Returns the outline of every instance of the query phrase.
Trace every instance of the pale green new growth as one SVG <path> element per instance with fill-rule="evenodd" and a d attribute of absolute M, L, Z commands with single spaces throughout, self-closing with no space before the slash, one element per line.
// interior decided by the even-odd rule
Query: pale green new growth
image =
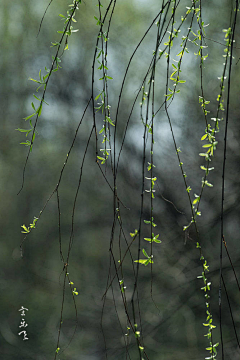
<path fill-rule="evenodd" d="M 35 228 L 36 227 L 36 223 L 38 219 L 37 217 L 34 217 L 32 225 L 31 222 L 29 227 L 27 227 L 24 225 L 20 226 L 22 227 L 24 231 L 21 231 L 21 232 L 26 234 L 29 233 L 30 233 L 31 229 Z"/>

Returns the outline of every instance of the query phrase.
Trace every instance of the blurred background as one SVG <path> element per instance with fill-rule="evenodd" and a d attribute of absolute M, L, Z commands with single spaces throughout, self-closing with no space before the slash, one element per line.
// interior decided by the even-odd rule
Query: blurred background
<path fill-rule="evenodd" d="M 97 2 L 82 1 L 73 27 L 80 30 L 69 38 L 69 51 L 65 51 L 61 64 L 62 68 L 51 77 L 45 99 L 49 106 L 44 105 L 38 126 L 34 147 L 28 162 L 23 190 L 17 195 L 22 183 L 22 173 L 28 149 L 19 143 L 25 141 L 25 135 L 14 129 L 29 127 L 23 118 L 32 113 L 31 104 L 37 86 L 27 78 L 38 79 L 39 69 L 50 68 L 55 49 L 50 47 L 52 42 L 58 41 L 63 24 L 58 14 L 65 14 L 69 4 L 64 0 L 53 1 L 46 14 L 38 37 L 38 29 L 49 0 L 0 1 L 1 54 L 0 59 L 1 82 L 0 183 L 1 274 L 0 279 L 0 351 L 2 360 L 41 360 L 54 359 L 59 326 L 64 276 L 59 249 L 57 197 L 53 196 L 33 231 L 24 243 L 24 255 L 21 259 L 19 247 L 23 237 L 21 225 L 28 226 L 43 207 L 55 187 L 78 125 L 91 94 L 92 62 L 99 28 L 94 17 L 98 17 Z M 196 278 L 203 272 L 196 244 L 196 235 L 192 228 L 183 233 L 183 227 L 191 221 L 191 213 L 166 114 L 163 107 L 156 116 L 154 126 L 154 174 L 157 178 L 153 215 L 161 244 L 153 244 L 154 266 L 140 266 L 138 291 L 141 313 L 141 336 L 150 360 L 201 359 L 209 355 L 205 349 L 209 344 L 205 336 L 206 329 L 202 324 L 207 319 L 202 281 Z M 78 326 L 74 334 L 76 316 L 70 288 L 66 288 L 60 348 L 57 360 L 105 360 L 107 351 L 108 359 L 140 359 L 134 336 L 129 334 L 127 356 L 124 340 L 128 325 L 116 278 L 103 303 L 102 297 L 105 291 L 109 272 L 109 248 L 113 217 L 113 205 L 112 194 L 95 161 L 95 140 L 93 135 L 90 142 L 84 165 L 81 185 L 76 205 L 73 244 L 68 271 L 79 294 L 75 297 L 78 313 Z M 199 58 L 195 56 L 196 46 L 189 42 L 188 47 L 189 53 L 184 55 L 181 78 L 186 80 L 169 108 L 173 129 L 193 199 L 195 194 L 199 194 L 204 173 L 200 168 L 206 161 L 198 155 L 202 150 L 201 138 L 205 132 L 205 121 L 199 101 L 201 94 Z M 161 8 L 159 1 L 122 1 L 116 4 L 108 44 L 108 75 L 114 78 L 108 84 L 112 120 L 115 116 L 120 89 L 129 58 Z M 240 163 L 239 140 L 240 130 L 239 119 L 240 53 L 238 20 L 232 74 L 224 205 L 224 235 L 237 275 L 240 267 L 239 225 Z M 225 117 L 224 113 L 217 138 L 218 146 L 211 164 L 214 168 L 208 179 L 213 187 L 205 187 L 200 209 L 202 216 L 198 218 L 201 247 L 210 267 L 209 278 L 211 282 L 211 308 L 214 323 L 217 327 L 213 334 L 214 343 L 220 341 L 218 299 L 221 199 L 223 148 Z M 139 227 L 142 184 L 142 153 L 144 126 L 140 117 L 140 97 L 138 97 L 130 121 L 118 169 L 118 195 L 125 206 L 120 208 L 126 238 L 131 241 L 130 233 Z M 216 117 L 220 82 L 218 78 L 222 76 L 225 44 L 223 29 L 229 29 L 231 8 L 228 0 L 204 2 L 202 17 L 206 26 L 205 53 L 209 55 L 204 64 L 203 81 L 205 98 L 210 101 L 208 118 Z M 71 229 L 72 210 L 84 153 L 92 125 L 92 106 L 87 111 L 63 176 L 59 191 L 60 196 L 62 249 L 66 255 Z M 150 63 L 156 40 L 156 26 L 152 27 L 133 59 L 124 87 L 118 116 L 117 151 L 120 145 L 133 103 Z M 240 352 L 236 340 L 226 295 L 223 289 L 222 307 L 225 359 L 239 359 Z M 240 331 L 239 308 L 239 291 L 225 250 L 223 256 L 223 273 L 238 336 Z M 156 75 L 156 110 L 164 100 L 166 77 L 166 60 L 164 56 L 158 64 Z M 126 256 L 124 267 L 124 283 L 129 310 L 134 283 L 134 277 L 130 256 Z M 171 54 L 171 62 L 181 50 L 181 37 L 186 35 L 190 21 L 186 21 Z M 19 335 L 21 318 L 19 310 L 23 306 L 28 309 L 25 316 L 28 341 Z M 176 15 L 176 28 L 192 2 L 181 0 Z M 150 195 L 144 194 L 143 219 L 150 220 Z M 149 237 L 149 227 L 143 224 L 141 248 L 151 249 L 142 238 Z M 118 235 L 116 231 L 114 250 L 117 262 L 118 258 Z M 138 243 L 131 246 L 133 259 L 137 259 Z M 110 169 L 101 165 L 112 186 Z M 95 81 L 95 97 L 101 90 L 101 82 Z M 103 125 L 101 114 L 97 118 L 98 133 Z M 146 162 L 150 162 L 150 149 L 149 144 L 146 153 Z M 96 79 L 101 78 L 101 72 L 95 68 Z M 123 255 L 127 249 L 121 238 Z M 109 2 L 103 1 L 103 13 Z M 196 19 L 192 31 L 197 31 Z M 102 140 L 99 134 L 99 149 Z"/>

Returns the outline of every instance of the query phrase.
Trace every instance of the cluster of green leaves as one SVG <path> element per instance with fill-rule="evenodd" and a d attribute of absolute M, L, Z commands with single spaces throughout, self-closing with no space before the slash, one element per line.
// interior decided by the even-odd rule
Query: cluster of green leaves
<path fill-rule="evenodd" d="M 148 92 L 146 92 L 144 86 L 142 86 L 142 102 L 140 104 L 141 108 L 142 107 L 144 103 L 148 96 Z M 142 120 L 143 122 L 143 119 Z"/>
<path fill-rule="evenodd" d="M 77 297 L 78 293 L 76 288 L 75 287 L 72 291 L 73 295 L 76 295 Z M 73 285 L 75 284 L 71 281 L 70 280 L 69 284 L 71 287 L 72 289 L 72 285 Z M 67 275 L 69 275 L 68 272 Z"/>
<path fill-rule="evenodd" d="M 142 101 L 140 103 L 141 115 L 141 119 L 142 123 L 146 128 L 149 134 L 153 135 L 153 126 L 152 128 L 153 122 L 148 123 L 144 120 L 143 115 L 143 106 L 145 105 L 146 99 L 147 101 L 149 100 L 148 97 L 149 96 L 147 91 L 145 91 L 145 86 L 142 86 L 142 90 L 141 88 L 142 94 Z M 149 163 L 148 163 L 150 167 L 155 167 L 155 166 Z M 150 169 L 149 167 L 149 169 L 148 172 Z M 150 83 L 150 80 L 149 81 Z M 153 117 L 154 119 L 154 116 Z"/>
<path fill-rule="evenodd" d="M 213 128 L 209 123 L 205 129 L 205 133 L 200 140 L 208 140 L 208 144 L 204 144 L 203 147 L 209 149 L 204 153 L 200 153 L 199 155 L 204 157 L 207 162 L 211 161 L 211 157 L 213 156 L 216 149 L 217 142 L 215 138 L 215 134 L 219 131 L 219 122 L 224 119 L 219 117 L 219 111 L 224 111 L 224 101 L 223 97 L 224 89 L 224 82 L 226 78 L 224 75 L 218 78 L 220 81 L 220 92 L 217 97 L 218 106 L 217 113 L 217 117 L 210 119 L 216 123 Z M 224 53 L 223 57 L 227 57 L 230 56 L 230 49 L 231 43 L 230 38 L 231 32 L 231 28 L 222 30 L 225 34 L 225 39 L 227 47 L 224 49 Z M 204 106 L 210 102 L 205 100 L 201 97 L 199 97 L 199 101 L 203 109 L 205 116 L 209 113 Z M 209 171 L 215 168 L 209 168 L 207 164 L 207 166 L 201 166 L 201 169 L 205 171 L 206 177 L 209 173 Z M 203 186 L 207 185 L 211 187 L 212 185 L 205 180 L 203 182 Z"/>
<path fill-rule="evenodd" d="M 124 286 L 124 280 L 122 279 L 123 280 L 119 280 L 119 283 L 122 294 L 123 293 L 125 292 L 126 286 Z"/>
<path fill-rule="evenodd" d="M 209 293 L 210 291 L 211 283 L 207 278 L 206 273 L 209 272 L 209 265 L 207 265 L 207 261 L 202 254 L 202 250 L 201 247 L 197 241 L 196 247 L 200 250 L 201 257 L 200 255 L 200 257 L 201 263 L 202 261 L 203 270 L 201 275 L 196 278 L 198 278 L 203 280 L 204 286 L 200 289 L 205 292 L 204 293 L 206 309 L 206 322 L 202 325 L 208 328 L 208 332 L 203 336 L 206 336 L 209 340 L 209 345 L 210 346 L 205 349 L 210 352 L 210 356 L 204 359 L 208 360 L 216 358 L 217 354 L 217 350 L 216 349 L 219 344 L 219 343 L 212 344 L 212 330 L 217 327 L 213 324 L 213 320 L 212 315 L 210 309 L 210 297 Z"/>
<path fill-rule="evenodd" d="M 213 127 L 207 122 L 205 133 L 201 138 L 201 141 L 209 141 L 202 146 L 206 151 L 198 155 L 204 157 L 207 163 L 206 166 L 201 165 L 200 168 L 205 171 L 205 175 L 202 179 L 202 183 L 201 194 L 199 195 L 194 194 L 195 198 L 192 203 L 192 209 L 194 209 L 195 213 L 189 225 L 184 227 L 184 231 L 196 220 L 196 216 L 202 213 L 198 210 L 204 186 L 207 185 L 209 188 L 214 186 L 208 182 L 207 177 L 210 171 L 214 169 L 214 167 L 209 167 L 209 163 L 214 155 L 217 143 L 216 138 L 216 133 L 219 132 L 219 122 L 224 119 L 219 117 L 219 112 L 224 110 L 224 101 L 223 97 L 226 63 L 224 63 L 224 68 L 223 75 L 218 78 L 220 81 L 220 93 L 217 97 L 218 107 L 216 117 L 210 119 L 216 123 Z M 203 268 L 202 275 L 197 277 L 203 279 L 204 285 L 201 289 L 205 292 L 206 316 L 207 314 L 206 322 L 202 324 L 209 329 L 206 335 L 209 341 L 209 345 L 206 349 L 211 354 L 205 358 L 209 360 L 217 357 L 217 347 L 219 343 L 213 344 L 212 337 L 212 330 L 216 327 L 213 323 L 212 315 L 210 309 L 210 297 L 209 293 L 211 284 L 208 280 L 206 274 L 210 270 L 206 260 L 203 256 L 201 247 L 197 241 L 197 247 L 200 251 L 202 264 Z M 223 30 L 225 33 L 225 39 L 227 43 L 227 46 L 224 50 L 224 57 L 227 58 L 230 54 L 230 50 L 231 42 L 229 38 L 231 34 L 231 28 Z M 209 112 L 206 108 L 210 101 L 205 100 L 203 96 L 199 96 L 199 102 L 203 110 L 206 121 Z M 201 61 L 203 62 L 207 56 L 203 56 L 202 53 L 203 46 L 200 46 L 199 52 L 194 55 L 201 55 Z M 197 37 L 201 42 L 201 34 L 199 31 L 197 36 L 195 33 L 196 38 L 192 42 L 196 44 Z"/>
<path fill-rule="evenodd" d="M 207 59 L 208 55 L 209 54 L 203 55 L 203 50 L 207 48 L 209 46 L 203 45 L 202 44 L 203 36 L 205 36 L 205 30 L 204 28 L 208 26 L 208 24 L 206 25 L 205 26 L 204 21 L 201 21 L 200 14 L 201 13 L 200 6 L 199 8 L 195 8 L 195 14 L 197 17 L 197 21 L 199 25 L 199 29 L 195 32 L 191 30 L 191 33 L 194 37 L 194 39 L 190 39 L 189 37 L 189 41 L 198 47 L 198 51 L 195 53 L 194 51 L 194 55 L 201 58 L 201 65 Z M 198 42 L 199 40 L 199 44 Z"/>
<path fill-rule="evenodd" d="M 223 105 L 224 101 L 223 97 L 224 87 L 224 81 L 226 77 L 222 76 L 218 78 L 220 81 L 220 93 L 217 97 L 218 105 L 217 113 L 217 117 L 210 119 L 215 123 L 213 127 L 208 122 L 205 129 L 205 134 L 201 137 L 201 141 L 209 141 L 202 146 L 205 151 L 200 153 L 199 152 L 199 156 L 204 157 L 207 163 L 205 166 L 201 164 L 200 168 L 205 171 L 205 175 L 202 179 L 202 185 L 201 194 L 205 186 L 212 187 L 214 186 L 206 179 L 210 171 L 215 169 L 214 167 L 210 167 L 209 163 L 214 155 L 214 152 L 218 143 L 216 140 L 216 135 L 219 131 L 219 122 L 224 119 L 219 117 L 219 111 L 224 111 L 224 107 Z M 201 195 L 194 194 L 195 198 L 192 203 L 192 207 L 195 212 L 190 222 L 187 226 L 183 226 L 185 231 L 191 224 L 195 222 L 196 216 L 200 216 L 202 212 L 198 211 L 201 198 Z M 211 101 L 205 100 L 203 96 L 199 96 L 199 102 L 203 111 L 205 117 L 207 120 L 207 117 L 210 112 L 206 107 Z M 229 38 L 231 32 L 231 28 L 223 30 L 226 34 L 225 35 L 225 39 L 227 43 L 227 47 L 223 50 L 226 54 L 222 55 L 225 57 L 229 56 L 229 48 L 231 44 Z M 201 41 L 201 32 L 198 31 L 198 35 L 193 34 L 197 36 L 192 42 L 196 42 L 197 38 Z M 189 186 L 186 190 L 189 192 L 191 189 Z M 204 59 L 201 51 L 202 60 L 206 60 Z M 202 21 L 202 27 L 205 25 Z"/>
<path fill-rule="evenodd" d="M 149 256 L 144 248 L 142 250 L 143 255 L 147 258 L 143 259 L 135 260 L 136 263 L 138 263 L 142 264 L 146 266 L 150 263 L 153 263 L 153 259 L 152 261 L 153 255 L 151 255 Z"/>
<path fill-rule="evenodd" d="M 108 103 L 107 84 L 108 80 L 113 80 L 113 78 L 107 74 L 108 69 L 107 64 L 107 51 L 106 46 L 104 47 L 108 41 L 107 32 L 103 32 L 102 29 L 104 25 L 101 20 L 101 14 L 99 10 L 100 19 L 95 16 L 94 17 L 97 22 L 96 25 L 100 27 L 98 38 L 101 40 L 102 46 L 101 48 L 97 47 L 97 54 L 96 58 L 99 65 L 98 68 L 99 71 L 102 71 L 102 76 L 98 79 L 103 82 L 103 87 L 99 94 L 95 97 L 95 101 L 100 100 L 95 108 L 96 112 L 101 111 L 102 115 L 104 115 L 103 126 L 99 132 L 103 137 L 102 144 L 104 144 L 104 149 L 100 149 L 102 155 L 97 157 L 101 162 L 101 164 L 104 164 L 108 158 L 110 154 L 111 149 L 106 147 L 107 142 L 109 142 L 109 138 L 110 126 L 115 126 L 114 122 L 111 118 L 110 114 L 110 110 L 111 106 Z M 102 7 L 101 3 L 99 6 Z"/>
<path fill-rule="evenodd" d="M 146 177 L 146 180 L 151 180 L 151 185 L 149 190 L 144 190 L 148 193 L 151 193 L 152 198 L 154 198 L 154 194 L 155 190 L 154 191 L 155 182 L 157 181 L 157 177 L 153 177 L 153 178 Z"/>
<path fill-rule="evenodd" d="M 152 254 L 149 256 L 144 248 L 143 247 L 142 252 L 145 257 L 145 259 L 143 259 L 135 260 L 135 262 L 142 264 L 146 266 L 150 263 L 153 263 L 153 256 Z M 159 238 L 159 234 L 155 235 L 152 231 L 151 233 L 151 237 L 147 238 L 147 237 L 143 239 L 151 244 L 154 243 L 161 243 L 161 241 Z M 155 190 L 154 189 L 155 183 L 157 180 L 157 178 L 156 177 L 150 178 L 146 177 L 147 180 L 151 180 L 151 186 L 150 190 L 144 190 L 147 192 L 151 194 L 151 198 L 154 199 L 154 194 Z M 157 225 L 158 224 L 154 223 L 154 219 L 152 216 L 150 220 L 144 220 L 144 223 L 151 226 L 151 229 L 156 227 Z M 151 171 L 152 174 L 152 168 L 155 167 L 152 163 L 148 163 L 148 171 Z"/>
<path fill-rule="evenodd" d="M 185 52 L 186 50 L 186 53 L 190 53 L 189 52 L 186 46 L 187 37 L 183 36 L 182 39 L 183 40 L 181 44 L 182 50 L 176 55 L 180 57 L 179 60 L 172 60 L 177 64 L 172 63 L 173 71 L 170 76 L 170 80 L 174 82 L 173 85 L 173 89 L 169 88 L 168 87 L 169 94 L 166 94 L 166 101 L 168 101 L 174 97 L 175 93 L 180 93 L 180 89 L 176 89 L 178 84 L 182 84 L 186 82 L 186 80 L 180 80 L 180 73 L 182 72 L 181 67 L 182 60 Z M 169 42 L 163 44 L 171 47 L 172 45 L 172 40 L 173 38 L 178 36 L 178 32 L 180 32 L 180 30 L 178 30 L 174 29 L 175 33 L 170 33 Z"/>
<path fill-rule="evenodd" d="M 134 325 L 134 333 L 135 337 L 137 340 L 139 349 L 141 354 L 142 354 L 144 350 L 144 346 L 142 346 L 141 342 L 140 344 L 141 333 L 138 329 L 138 326 L 136 322 Z M 128 325 L 127 329 L 127 333 L 126 331 L 125 336 L 129 337 L 130 333 L 130 329 L 131 329 Z M 142 358 L 141 356 L 141 360 L 145 360 Z"/>
<path fill-rule="evenodd" d="M 219 111 L 224 111 L 224 101 L 223 97 L 224 87 L 224 80 L 226 79 L 225 75 L 218 78 L 220 81 L 220 93 L 217 97 L 218 106 L 217 113 L 217 117 L 210 119 L 215 123 L 213 127 L 208 122 L 205 130 L 205 134 L 201 137 L 201 141 L 207 140 L 209 142 L 202 146 L 206 151 L 199 154 L 200 156 L 204 157 L 207 162 L 206 166 L 201 165 L 200 168 L 205 172 L 205 176 L 202 180 L 202 190 L 206 184 L 209 188 L 214 186 L 208 182 L 207 177 L 210 171 L 214 169 L 214 167 L 209 167 L 209 163 L 214 155 L 214 151 L 216 150 L 216 146 L 218 142 L 216 140 L 216 135 L 219 131 L 219 122 L 224 119 L 219 117 Z M 225 35 L 225 39 L 227 43 L 227 47 L 224 50 L 224 58 L 230 55 L 229 50 L 231 43 L 229 38 L 231 34 L 231 27 L 222 31 L 226 33 Z M 199 101 L 204 112 L 204 115 L 207 116 L 209 112 L 206 108 L 210 101 L 206 101 L 203 97 L 199 96 Z M 193 202 L 193 206 L 200 202 L 201 196 L 196 196 L 195 194 L 196 198 Z"/>
<path fill-rule="evenodd" d="M 105 144 L 104 149 L 100 149 L 101 153 L 102 151 L 102 156 L 97 156 L 97 157 L 101 162 L 101 164 L 104 164 L 108 158 L 110 154 L 111 149 L 106 147 L 106 143 L 109 142 L 108 134 L 109 132 L 109 125 L 113 126 L 114 127 L 115 125 L 113 121 L 110 117 L 110 105 L 106 106 L 105 102 L 106 94 L 103 90 L 100 94 L 99 93 L 95 99 L 96 100 L 101 99 L 101 102 L 99 102 L 97 107 L 94 108 L 98 111 L 97 112 L 101 110 L 102 114 L 106 114 L 105 115 L 104 121 L 103 119 L 104 124 L 102 128 L 99 132 L 100 135 L 101 133 L 103 137 L 102 144 Z M 104 79 L 102 78 L 98 80 L 101 80 L 106 81 L 106 78 Z M 105 110 L 107 110 L 107 114 L 106 112 Z M 110 78 L 111 77 L 106 77 L 108 78 Z"/>
<path fill-rule="evenodd" d="M 183 164 L 180 159 L 180 149 L 176 149 L 179 163 L 191 206 L 192 216 L 190 223 L 186 226 L 184 226 L 183 230 L 187 229 L 194 223 L 196 224 L 196 217 L 201 216 L 201 212 L 199 210 L 199 205 L 201 198 L 203 189 L 205 185 L 212 187 L 213 185 L 207 181 L 206 177 L 213 168 L 209 168 L 209 162 L 216 149 L 217 142 L 215 138 L 215 135 L 218 130 L 218 124 L 219 118 L 215 119 L 211 119 L 217 123 L 214 129 L 207 122 L 207 117 L 209 113 L 206 107 L 210 102 L 205 100 L 202 92 L 202 96 L 199 96 L 199 102 L 201 105 L 207 124 L 205 132 L 201 139 L 203 141 L 208 139 L 208 143 L 203 145 L 203 148 L 207 151 L 204 153 L 200 153 L 200 156 L 204 156 L 207 161 L 207 166 L 200 166 L 205 172 L 205 176 L 202 180 L 202 189 L 200 195 L 194 194 L 195 199 L 192 201 L 190 196 L 191 188 L 186 181 L 186 175 L 183 170 Z M 198 47 L 198 51 L 193 55 L 200 56 L 201 66 L 208 56 L 208 54 L 203 54 L 203 50 L 208 46 L 203 46 L 202 42 L 202 38 L 205 34 L 204 29 L 205 25 L 201 18 L 201 8 L 196 6 L 197 0 L 195 0 L 193 6 L 187 9 L 186 16 L 193 11 L 199 25 L 199 29 L 197 32 L 193 32 L 190 25 L 187 36 L 183 36 L 181 45 L 182 49 L 178 55 L 180 58 L 176 65 L 172 63 L 173 71 L 170 77 L 170 80 L 174 81 L 174 90 L 168 88 L 169 94 L 166 94 L 167 101 L 174 97 L 178 83 L 184 82 L 178 79 L 181 71 L 181 65 L 184 54 L 189 52 L 186 46 L 187 41 L 189 41 Z M 210 352 L 210 356 L 205 359 L 212 359 L 216 357 L 217 353 L 216 349 L 218 344 L 212 344 L 212 331 L 215 327 L 212 323 L 212 316 L 210 310 L 210 297 L 209 295 L 211 283 L 207 279 L 206 274 L 209 270 L 207 263 L 202 254 L 201 247 L 197 241 L 197 247 L 200 251 L 200 258 L 203 268 L 202 275 L 198 277 L 203 279 L 204 285 L 201 289 L 205 292 L 205 296 L 207 319 L 205 324 L 203 325 L 208 327 L 208 332 L 206 335 L 209 340 L 209 347 L 205 348 Z M 169 39 L 168 46 L 171 47 L 173 35 Z M 193 39 L 189 38 L 191 34 L 195 37 Z M 187 19 L 182 17 L 182 23 Z M 223 91 L 223 85 L 222 83 L 221 91 L 221 95 Z M 221 96 L 217 99 L 220 103 Z"/>
<path fill-rule="evenodd" d="M 211 158 L 214 154 L 215 149 L 216 151 L 216 146 L 218 142 L 216 141 L 215 137 L 216 131 L 217 133 L 216 128 L 212 128 L 210 124 L 208 124 L 206 129 L 205 130 L 205 134 L 201 137 L 201 141 L 208 140 L 208 143 L 207 143 L 202 146 L 206 152 L 204 153 L 200 153 L 199 156 L 204 156 L 207 161 L 211 160 Z M 201 169 L 207 172 L 207 176 L 209 172 L 209 171 L 213 169 L 214 168 L 202 168 L 201 166 Z M 220 119 L 217 120 L 220 121 Z"/>
<path fill-rule="evenodd" d="M 59 15 L 64 21 L 63 30 L 57 32 L 62 35 L 62 36 L 59 42 L 52 42 L 52 47 L 57 47 L 56 55 L 52 57 L 52 65 L 49 70 L 46 66 L 45 69 L 46 75 L 42 76 L 41 68 L 39 72 L 39 79 L 35 79 L 31 78 L 28 79 L 40 85 L 36 89 L 37 93 L 43 85 L 43 94 L 41 98 L 33 94 L 34 99 L 41 103 L 36 107 L 32 101 L 31 105 L 34 111 L 31 115 L 28 116 L 23 120 L 28 121 L 29 119 L 29 124 L 30 128 L 26 129 L 18 128 L 17 131 L 21 132 L 26 134 L 26 138 L 31 132 L 32 134 L 31 142 L 30 139 L 20 143 L 28 147 L 30 147 L 30 151 L 32 151 L 33 141 L 34 143 L 36 132 L 36 121 L 34 126 L 32 123 L 32 119 L 35 115 L 38 119 L 41 115 L 43 104 L 44 103 L 48 105 L 44 99 L 47 86 L 50 77 L 52 73 L 56 72 L 61 68 L 60 64 L 61 60 L 58 55 L 62 44 L 65 37 L 65 42 L 64 51 L 68 49 L 68 39 L 71 34 L 78 31 L 73 29 L 71 23 L 76 21 L 74 18 L 76 10 L 78 9 L 78 4 L 81 3 L 81 0 L 73 0 L 73 3 L 69 5 L 70 8 L 67 12 L 66 16 L 59 14 Z"/>
<path fill-rule="evenodd" d="M 25 234 L 26 234 L 30 233 L 31 229 L 35 228 L 36 227 L 36 223 L 38 219 L 39 218 L 35 217 L 34 216 L 33 223 L 30 224 L 29 227 L 25 227 L 27 226 L 23 224 L 21 227 L 23 228 L 23 231 L 20 231 Z"/>

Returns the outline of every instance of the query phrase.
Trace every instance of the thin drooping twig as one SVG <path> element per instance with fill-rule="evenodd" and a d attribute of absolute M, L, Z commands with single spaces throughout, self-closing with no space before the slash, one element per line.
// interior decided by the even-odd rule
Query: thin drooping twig
<path fill-rule="evenodd" d="M 233 47 L 235 35 L 235 29 L 237 21 L 238 7 L 238 0 L 236 0 L 235 5 L 236 6 L 234 19 L 231 28 L 230 43 L 231 41 L 230 52 L 230 58 L 228 76 L 227 104 L 226 109 L 226 121 L 225 125 L 224 144 L 223 160 L 222 177 L 222 188 L 221 211 L 221 231 L 220 248 L 219 281 L 219 310 L 220 330 L 221 342 L 222 360 L 224 360 L 224 344 L 223 340 L 222 321 L 222 302 L 221 285 L 223 276 L 222 271 L 222 250 L 224 238 L 224 211 L 225 177 L 226 160 L 227 144 L 227 137 L 229 117 L 230 103 L 230 99 L 231 77 L 232 64 L 233 52 Z"/>
<path fill-rule="evenodd" d="M 238 288 L 239 292 L 240 290 L 240 285 L 237 277 L 236 272 L 234 268 L 233 263 L 231 259 L 230 255 L 228 251 L 227 245 L 225 239 L 224 235 L 223 237 L 223 241 L 227 255 L 229 259 L 234 275 Z"/>
<path fill-rule="evenodd" d="M 57 192 L 60 185 L 65 168 L 69 159 L 70 155 L 75 143 L 79 130 L 80 127 L 82 123 L 91 100 L 91 98 L 90 98 L 83 112 L 83 114 L 80 120 L 76 130 L 70 147 L 60 173 L 58 181 L 55 188 L 54 189 L 48 198 L 43 207 L 40 211 L 38 216 L 38 220 L 39 220 L 47 206 L 54 194 Z M 31 227 L 30 230 L 25 236 L 20 244 L 20 249 L 21 257 L 23 257 L 23 244 L 30 233 L 31 233 L 32 229 Z"/>
<path fill-rule="evenodd" d="M 50 0 L 50 1 L 45 10 L 41 20 L 40 23 L 38 32 L 36 37 L 38 37 L 39 34 L 41 30 L 42 24 L 46 14 L 49 7 L 53 1 L 54 0 Z"/>

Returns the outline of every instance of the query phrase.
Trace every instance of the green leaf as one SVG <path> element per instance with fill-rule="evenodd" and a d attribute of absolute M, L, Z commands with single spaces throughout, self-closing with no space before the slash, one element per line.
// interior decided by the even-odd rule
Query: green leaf
<path fill-rule="evenodd" d="M 28 140 L 26 140 L 26 142 L 19 143 L 27 146 L 29 146 L 31 145 L 31 142 Z"/>
<path fill-rule="evenodd" d="M 48 76 L 49 78 L 50 73 L 46 74 L 43 78 L 44 82 L 47 78 Z"/>
<path fill-rule="evenodd" d="M 42 102 L 36 112 L 40 118 L 41 115 L 42 107 Z"/>
<path fill-rule="evenodd" d="M 52 46 L 51 47 L 57 46 L 61 44 L 58 42 L 53 42 L 55 43 L 51 42 Z"/>
<path fill-rule="evenodd" d="M 198 198 L 196 198 L 193 202 L 193 204 L 195 204 L 199 202 L 200 198 L 199 196 Z"/>
<path fill-rule="evenodd" d="M 34 114 L 27 116 L 29 117 L 24 118 L 25 121 L 29 120 L 31 118 L 35 115 L 36 115 L 36 113 L 32 113 Z"/>
<path fill-rule="evenodd" d="M 78 291 L 77 293 L 76 288 L 74 288 L 73 293 L 74 295 L 78 295 Z"/>
<path fill-rule="evenodd" d="M 106 161 L 106 159 L 102 157 L 98 156 L 97 157 L 100 161 L 101 159 L 101 164 L 104 164 Z"/>
<path fill-rule="evenodd" d="M 150 238 L 144 238 L 144 240 L 151 242 L 152 242 L 152 239 Z"/>
<path fill-rule="evenodd" d="M 205 183 L 207 186 L 212 187 L 213 187 L 213 184 L 209 183 L 206 179 Z"/>
<path fill-rule="evenodd" d="M 206 134 L 202 136 L 201 139 L 201 140 L 205 140 L 208 134 Z"/>
<path fill-rule="evenodd" d="M 172 77 L 176 74 L 177 70 L 176 70 L 170 75 L 170 79 L 176 81 L 176 80 L 177 79 Z"/>
<path fill-rule="evenodd" d="M 106 116 L 106 121 L 108 122 L 113 126 L 115 126 L 113 122 L 110 117 Z"/>
<path fill-rule="evenodd" d="M 212 145 L 212 144 L 206 144 L 201 147 L 206 148 L 213 146 Z"/>
<path fill-rule="evenodd" d="M 148 260 L 146 259 L 138 259 L 140 260 L 136 260 L 133 262 L 138 262 L 145 265 Z"/>
<path fill-rule="evenodd" d="M 17 128 L 19 129 L 14 129 L 21 132 L 25 132 L 28 133 L 32 131 L 32 129 L 23 129 Z"/>
<path fill-rule="evenodd" d="M 148 259 L 143 259 L 135 260 L 134 262 L 140 263 L 146 266 L 150 263 L 154 263 L 153 262 L 150 258 Z"/>
<path fill-rule="evenodd" d="M 24 225 L 20 226 L 25 230 L 20 232 L 24 233 L 29 233 L 30 232 L 29 228 L 28 228 Z"/>
<path fill-rule="evenodd" d="M 38 100 L 39 101 L 41 101 L 40 97 L 39 99 L 35 94 L 33 94 L 34 98 Z"/>
<path fill-rule="evenodd" d="M 177 56 L 181 56 L 182 57 L 184 53 L 184 50 L 183 50 L 177 54 Z"/>
<path fill-rule="evenodd" d="M 96 97 L 95 100 L 98 100 L 100 96 L 101 96 L 103 92 L 99 93 Z"/>
<path fill-rule="evenodd" d="M 30 80 L 40 84 L 42 84 L 42 82 L 34 79 L 30 77 L 28 80 Z"/>
<path fill-rule="evenodd" d="M 147 266 L 151 261 L 150 257 L 149 259 L 147 259 L 144 265 Z"/>
<path fill-rule="evenodd" d="M 167 100 L 168 102 L 171 98 L 173 94 L 169 94 L 164 96 L 168 97 L 167 98 Z"/>
<path fill-rule="evenodd" d="M 138 230 L 136 228 L 134 233 L 130 233 L 131 238 L 132 237 L 134 237 L 138 234 Z"/>
<path fill-rule="evenodd" d="M 148 254 L 146 253 L 145 249 L 142 249 L 143 254 L 148 258 L 149 258 Z"/>

